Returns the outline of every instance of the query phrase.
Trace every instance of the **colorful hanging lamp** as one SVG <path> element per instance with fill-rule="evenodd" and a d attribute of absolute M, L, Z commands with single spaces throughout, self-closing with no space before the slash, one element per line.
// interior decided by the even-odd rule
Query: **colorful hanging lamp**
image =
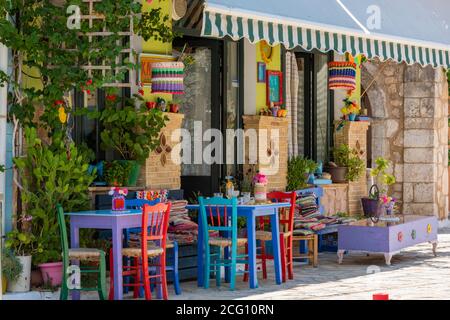
<path fill-rule="evenodd" d="M 338 90 L 342 89 L 343 90 L 352 91 L 356 89 L 356 70 L 357 66 L 355 62 L 339 61 L 334 61 L 329 63 L 329 90 Z"/>
<path fill-rule="evenodd" d="M 151 64 L 152 74 L 152 93 L 183 94 L 184 92 L 184 66 L 183 62 L 158 62 Z"/>

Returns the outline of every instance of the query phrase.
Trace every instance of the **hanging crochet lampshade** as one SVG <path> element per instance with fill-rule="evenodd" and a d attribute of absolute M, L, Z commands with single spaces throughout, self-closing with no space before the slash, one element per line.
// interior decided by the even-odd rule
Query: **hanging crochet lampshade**
<path fill-rule="evenodd" d="M 152 93 L 184 94 L 184 66 L 183 62 L 158 62 L 151 64 L 152 74 Z"/>
<path fill-rule="evenodd" d="M 352 62 L 339 61 L 329 62 L 329 90 L 336 90 L 340 89 L 347 90 L 351 90 L 352 91 L 356 89 L 356 68 L 357 68 L 356 64 Z"/>

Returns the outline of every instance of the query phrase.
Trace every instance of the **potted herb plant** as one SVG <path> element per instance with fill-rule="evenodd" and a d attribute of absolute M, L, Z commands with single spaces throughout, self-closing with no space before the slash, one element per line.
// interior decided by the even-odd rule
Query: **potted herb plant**
<path fill-rule="evenodd" d="M 335 183 L 344 183 L 350 181 L 357 181 L 364 173 L 365 166 L 364 165 L 364 161 L 360 158 L 356 149 L 352 149 L 346 144 L 341 144 L 341 145 L 333 149 L 334 161 L 329 164 L 328 170 L 332 177 L 332 181 Z"/>
<path fill-rule="evenodd" d="M 5 248 L 10 250 L 20 263 L 22 267 L 22 269 L 18 276 L 8 281 L 8 291 L 13 292 L 26 292 L 30 291 L 31 270 L 32 260 L 32 255 L 43 250 L 41 245 L 38 244 L 34 235 L 28 232 L 22 232 L 18 230 L 15 230 L 8 233 L 5 244 Z"/>
<path fill-rule="evenodd" d="M 390 207 L 391 203 L 395 204 L 395 199 L 391 198 L 386 195 L 388 187 L 396 182 L 395 177 L 387 172 L 390 166 L 390 161 L 384 158 L 380 157 L 375 160 L 376 167 L 371 170 L 371 174 L 375 179 L 375 183 L 372 185 L 367 198 L 361 198 L 364 214 L 369 217 L 377 220 L 381 216 L 383 212 L 383 208 L 391 209 Z"/>
<path fill-rule="evenodd" d="M 11 250 L 3 249 L 2 252 L 2 293 L 4 294 L 6 291 L 8 282 L 16 282 L 22 273 L 23 268 L 21 263 L 19 259 L 13 254 Z"/>
<path fill-rule="evenodd" d="M 291 158 L 288 162 L 287 188 L 288 191 L 294 191 L 306 188 L 309 177 L 312 174 L 318 169 L 318 165 L 315 161 L 299 156 Z"/>
<path fill-rule="evenodd" d="M 99 114 L 94 114 L 94 116 L 98 116 L 104 128 L 101 134 L 101 147 L 105 150 L 114 150 L 121 157 L 121 161 L 129 163 L 131 168 L 126 185 L 131 186 L 135 186 L 140 172 L 140 165 L 144 163 L 149 156 L 150 152 L 156 149 L 159 144 L 159 134 L 168 119 L 159 109 L 148 109 L 145 100 L 139 95 L 134 95 L 130 98 L 118 99 L 107 101 L 105 109 Z M 115 165 L 111 167 L 118 174 L 124 173 Z M 119 180 L 119 177 L 112 177 L 110 173 L 108 179 L 111 183 L 114 179 Z"/>

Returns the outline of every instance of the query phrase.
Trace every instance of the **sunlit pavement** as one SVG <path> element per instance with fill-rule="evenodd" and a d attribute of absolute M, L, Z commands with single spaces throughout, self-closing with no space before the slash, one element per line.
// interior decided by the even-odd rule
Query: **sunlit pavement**
<path fill-rule="evenodd" d="M 181 283 L 183 294 L 179 296 L 175 295 L 172 284 L 168 286 L 170 299 L 204 300 L 215 299 L 227 300 L 236 299 L 267 300 L 274 299 L 294 299 L 309 300 L 340 299 L 345 300 L 372 299 L 372 293 L 388 293 L 391 299 L 450 299 L 450 229 L 440 230 L 437 258 L 433 256 L 430 244 L 424 244 L 406 249 L 393 257 L 391 266 L 385 266 L 383 255 L 375 254 L 368 256 L 362 253 L 351 253 L 346 255 L 342 265 L 337 264 L 336 254 L 330 253 L 322 253 L 319 257 L 319 267 L 315 268 L 297 263 L 294 268 L 294 280 L 290 280 L 281 285 L 274 285 L 273 271 L 270 262 L 269 276 L 268 280 L 262 280 L 259 272 L 259 288 L 252 290 L 248 288 L 248 283 L 244 283 L 240 277 L 237 281 L 237 287 L 235 291 L 231 291 L 225 282 L 219 289 L 215 285 L 215 280 L 211 281 L 209 289 L 198 288 L 195 281 Z M 33 292 L 27 295 L 6 295 L 4 299 L 58 299 L 58 292 L 50 293 L 43 293 Z M 83 293 L 81 298 L 91 300 L 98 299 L 97 293 Z M 380 273 L 368 274 L 368 269 L 375 269 L 379 268 Z M 132 295 L 126 295 L 125 299 L 132 299 Z"/>

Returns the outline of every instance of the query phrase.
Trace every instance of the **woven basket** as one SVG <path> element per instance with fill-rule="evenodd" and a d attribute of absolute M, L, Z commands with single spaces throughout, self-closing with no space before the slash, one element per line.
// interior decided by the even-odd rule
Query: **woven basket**
<path fill-rule="evenodd" d="M 329 90 L 337 90 L 341 89 L 346 90 L 356 90 L 356 70 L 357 66 L 355 63 L 342 61 L 335 61 L 328 64 L 329 70 Z"/>

